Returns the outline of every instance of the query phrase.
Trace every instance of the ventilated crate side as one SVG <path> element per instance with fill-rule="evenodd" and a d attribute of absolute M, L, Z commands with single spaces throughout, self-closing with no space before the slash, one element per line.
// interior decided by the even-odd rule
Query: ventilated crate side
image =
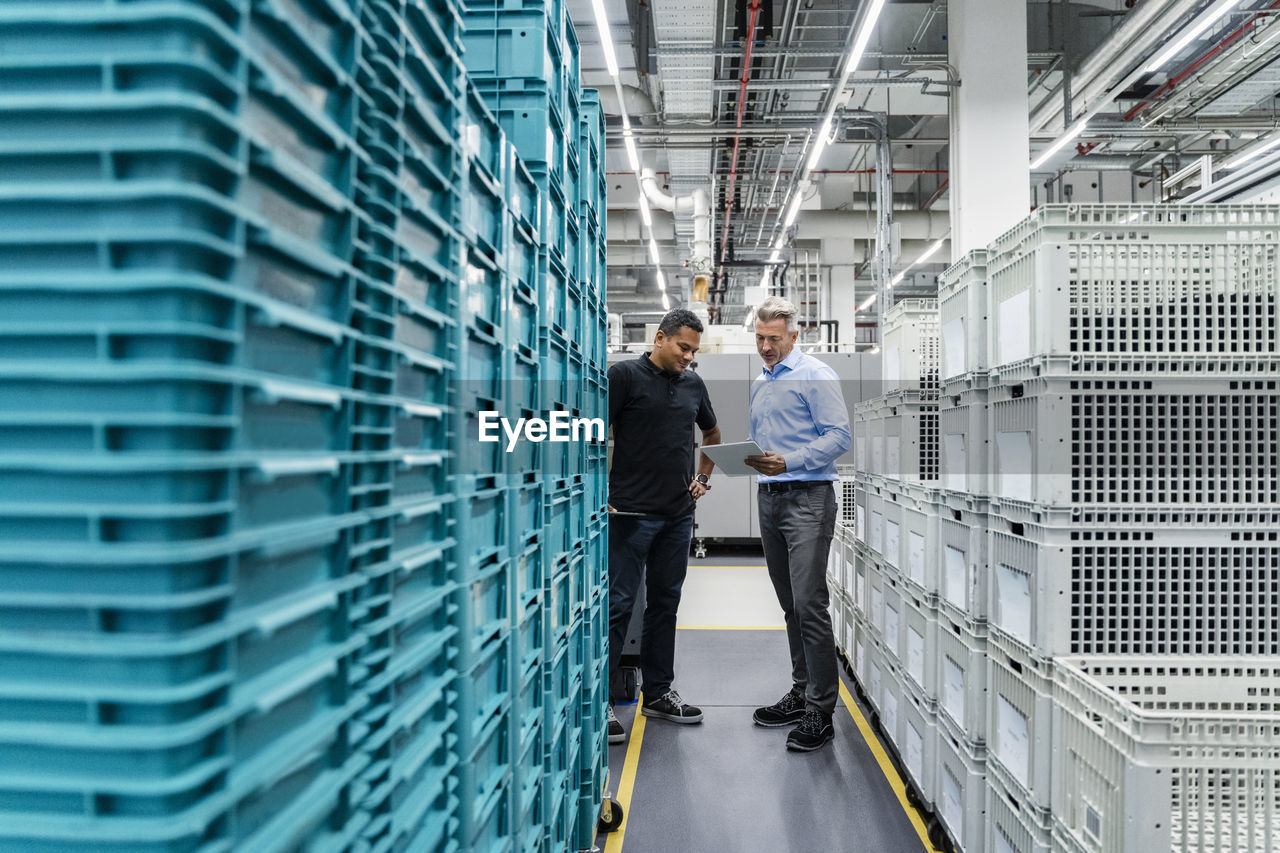
<path fill-rule="evenodd" d="M 1053 797 L 1055 828 L 1088 853 L 1124 853 L 1129 850 L 1258 853 L 1273 851 L 1280 832 L 1280 668 L 1274 660 L 1253 661 L 1245 658 L 1116 656 L 1066 657 L 1055 661 L 1055 701 Z"/>
<path fill-rule="evenodd" d="M 938 487 L 946 491 L 976 495 L 985 495 L 989 490 L 988 473 L 990 469 L 987 392 L 985 388 L 959 392 L 953 395 L 944 393 L 940 398 L 938 413 Z"/>
<path fill-rule="evenodd" d="M 916 593 L 931 600 L 937 595 L 939 588 L 938 566 L 935 557 L 938 547 L 938 530 L 940 505 L 930 500 L 921 500 L 918 496 L 905 492 L 897 493 L 891 517 L 899 526 L 896 566 L 908 586 L 914 589 Z M 886 558 L 891 549 L 886 544 Z"/>
<path fill-rule="evenodd" d="M 940 717 L 948 717 L 967 742 L 984 745 L 986 738 L 987 708 L 987 638 L 985 633 L 975 634 L 965 624 L 940 616 L 936 630 L 937 663 L 936 668 L 936 693 Z"/>
<path fill-rule="evenodd" d="M 989 391 L 993 495 L 1050 505 L 1103 504 L 1259 505 L 1280 503 L 1280 481 L 1272 473 L 1280 467 L 1280 380 L 1157 379 L 1137 377 L 1107 379 L 1042 377 L 1024 382 L 993 386 Z"/>
<path fill-rule="evenodd" d="M 901 659 L 902 605 L 900 586 L 895 576 L 885 571 L 879 561 L 867 561 L 869 622 L 876 640 L 883 645 L 885 654 L 894 666 L 899 666 Z"/>
<path fill-rule="evenodd" d="M 909 589 L 903 588 L 900 595 L 902 624 L 901 631 L 902 671 L 914 690 L 932 703 L 937 699 L 938 641 L 938 613 L 927 601 Z"/>
<path fill-rule="evenodd" d="M 882 376 L 886 392 L 900 389 L 935 393 L 938 385 L 939 340 L 938 329 L 938 303 L 936 299 L 910 299 L 901 301 L 883 315 Z"/>
<path fill-rule="evenodd" d="M 1092 356 L 1132 355 L 1142 359 L 1169 357 L 1163 363 L 1169 370 L 1195 369 L 1200 357 L 1247 355 L 1233 366 L 1240 372 L 1255 370 L 1260 360 L 1274 361 L 1279 350 L 1275 317 L 1280 274 L 1280 207 L 1265 205 L 1045 205 L 989 246 L 987 264 L 991 305 L 988 356 L 991 367 L 1013 363 L 1035 355 L 1075 356 L 1086 366 Z"/>
<path fill-rule="evenodd" d="M 987 253 L 985 249 L 974 249 L 948 268 L 938 279 L 938 298 L 941 344 L 939 377 L 943 380 L 963 374 L 987 370 L 988 286 L 986 275 Z"/>
<path fill-rule="evenodd" d="M 930 699 L 921 694 L 900 669 L 898 683 L 902 691 L 899 706 L 898 724 L 895 742 L 900 762 L 906 771 L 906 780 L 913 785 L 926 809 L 931 808 L 936 787 L 938 757 L 938 733 L 936 707 Z"/>
<path fill-rule="evenodd" d="M 1032 658 L 996 631 L 992 631 L 988 647 L 988 697 L 986 742 L 989 752 L 989 771 L 1014 792 L 1026 796 L 1028 803 L 1041 813 L 1047 813 L 1050 807 L 1051 784 L 1053 679 L 1051 662 Z"/>
<path fill-rule="evenodd" d="M 988 772 L 986 783 L 986 816 L 987 824 L 984 831 L 986 850 L 1002 853 L 1056 853 L 1052 843 L 1051 828 L 1036 811 L 1024 794 L 1002 783 L 1001 779 Z M 991 763 L 989 759 L 987 768 L 990 772 Z"/>
<path fill-rule="evenodd" d="M 933 807 L 934 813 L 958 851 L 981 851 L 985 842 L 987 786 L 986 781 L 986 750 L 969 742 L 945 717 L 940 714 L 937 727 L 937 763 L 934 784 Z"/>
<path fill-rule="evenodd" d="M 988 618 L 988 592 L 990 577 L 987 543 L 988 515 L 983 504 L 981 509 L 961 508 L 948 504 L 939 508 L 938 535 L 938 547 L 934 557 L 937 563 L 939 599 L 939 607 L 948 617 L 972 627 Z"/>
<path fill-rule="evenodd" d="M 1063 511 L 1064 518 L 1045 517 L 1046 511 L 996 504 L 990 520 L 988 543 L 991 578 L 989 602 L 991 623 L 1038 655 L 1103 653 L 1120 654 L 1222 654 L 1266 656 L 1280 654 L 1280 512 L 1253 510 L 1230 512 L 1167 509 Z"/>

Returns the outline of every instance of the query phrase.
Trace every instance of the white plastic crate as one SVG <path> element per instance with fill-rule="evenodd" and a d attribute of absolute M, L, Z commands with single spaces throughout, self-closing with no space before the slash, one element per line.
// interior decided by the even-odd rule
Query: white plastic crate
<path fill-rule="evenodd" d="M 940 717 L 949 718 L 965 740 L 974 744 L 985 744 L 987 716 L 987 639 L 985 634 L 974 634 L 965 623 L 950 620 L 944 615 L 938 619 L 935 637 L 937 651 L 936 680 L 936 693 Z"/>
<path fill-rule="evenodd" d="M 975 623 L 987 620 L 990 572 L 987 545 L 988 516 L 985 504 L 973 504 L 983 509 L 962 508 L 955 502 L 941 506 L 939 510 L 937 561 L 939 609 L 949 618 L 962 622 L 973 630 Z"/>
<path fill-rule="evenodd" d="M 980 495 L 986 494 L 989 488 L 988 475 L 990 469 L 987 392 L 985 388 L 970 390 L 955 389 L 956 394 L 945 394 L 940 397 L 938 414 L 939 488 L 947 491 Z"/>
<path fill-rule="evenodd" d="M 849 525 L 853 525 L 856 520 L 856 491 L 858 484 L 858 470 L 856 466 L 850 465 L 837 465 L 838 482 L 835 484 L 838 510 L 837 515 L 838 519 Z"/>
<path fill-rule="evenodd" d="M 914 787 L 926 811 L 931 809 L 936 786 L 938 737 L 938 732 L 935 706 L 906 680 L 900 670 L 898 683 L 902 691 L 898 705 L 898 718 L 894 743 L 901 764 L 906 772 L 907 779 Z"/>
<path fill-rule="evenodd" d="M 1052 511 L 1022 504 L 993 502 L 987 539 L 991 575 L 989 605 L 990 623 L 1039 655 L 1112 654 L 1280 655 L 1280 509 L 1219 512 L 1204 510 L 1102 508 Z"/>
<path fill-rule="evenodd" d="M 931 391 L 937 389 L 939 364 L 939 324 L 938 303 L 937 299 L 909 299 L 900 301 L 884 314 L 882 336 L 882 377 L 886 392 L 899 389 Z"/>
<path fill-rule="evenodd" d="M 999 778 L 988 772 L 986 780 L 986 805 L 985 850 L 989 853 L 1056 853 L 1052 845 L 1050 826 L 1039 816 L 1023 794 L 1003 784 Z"/>
<path fill-rule="evenodd" d="M 886 529 L 886 505 L 890 503 L 885 496 L 869 489 L 866 495 L 867 532 L 864 542 L 877 559 L 882 559 L 885 547 Z"/>
<path fill-rule="evenodd" d="M 987 253 L 985 249 L 974 249 L 948 268 L 938 279 L 938 299 L 941 343 L 940 378 L 944 380 L 959 375 L 987 369 L 988 289 L 986 274 Z"/>
<path fill-rule="evenodd" d="M 936 817 L 950 837 L 956 850 L 977 853 L 984 849 L 984 834 L 986 830 L 986 749 L 968 742 L 943 714 L 939 714 L 937 721 L 937 766 L 934 781 L 933 808 Z"/>
<path fill-rule="evenodd" d="M 925 396 L 917 392 L 901 392 L 859 404 L 857 416 L 870 448 L 867 473 L 914 484 L 935 485 L 939 474 L 938 403 L 936 395 Z M 857 452 L 855 435 L 855 458 Z"/>
<path fill-rule="evenodd" d="M 1055 506 L 1094 504 L 1254 505 L 1280 503 L 1280 406 L 1277 380 L 1243 378 L 1229 382 L 1214 378 L 1110 378 L 1044 376 L 1012 384 L 994 384 L 988 392 L 994 495 Z"/>
<path fill-rule="evenodd" d="M 868 613 L 872 635 L 883 647 L 890 660 L 895 666 L 899 664 L 901 657 L 901 611 L 902 605 L 900 588 L 896 579 L 884 571 L 883 567 L 874 561 L 867 561 Z"/>
<path fill-rule="evenodd" d="M 904 675 L 925 698 L 932 701 L 937 699 L 938 641 L 938 613 L 927 601 L 908 589 L 902 589 L 900 596 L 901 642 L 901 665 Z"/>
<path fill-rule="evenodd" d="M 884 413 L 881 398 L 876 398 L 862 401 L 854 405 L 854 416 L 852 421 L 855 468 L 858 473 L 868 473 L 883 474 L 885 451 L 883 417 Z"/>
<path fill-rule="evenodd" d="M 1241 658 L 1088 656 L 1055 660 L 1055 702 L 1053 786 L 1054 832 L 1071 840 L 1068 848 L 1097 853 L 1126 853 L 1138 850 L 1162 853 L 1275 853 L 1280 840 L 1280 660 L 1257 661 Z"/>
<path fill-rule="evenodd" d="M 1280 353 L 1280 327 L 1275 322 L 1280 274 L 1280 205 L 1105 205 L 1044 205 L 988 247 L 986 270 L 990 298 L 988 354 L 989 366 L 1007 365 L 1036 355 L 1075 356 L 1077 368 L 1088 369 L 1090 362 L 1125 360 L 1130 369 L 1203 370 L 1203 357 L 1229 356 L 1231 370 L 1251 373 Z"/>
<path fill-rule="evenodd" d="M 903 492 L 896 493 L 893 500 L 886 505 L 886 527 L 891 521 L 897 524 L 898 547 L 895 563 L 905 583 L 922 595 L 935 596 L 938 590 L 938 576 L 935 556 L 938 545 L 938 525 L 941 506 L 928 498 L 932 496 L 929 492 Z M 885 561 L 888 562 L 890 544 L 886 543 Z"/>
<path fill-rule="evenodd" d="M 866 509 L 866 494 L 867 488 L 865 479 L 859 478 L 853 489 L 853 534 L 856 541 L 867 543 L 868 539 L 868 521 Z"/>
<path fill-rule="evenodd" d="M 1051 764 L 1053 743 L 1051 739 L 1053 692 L 1052 661 L 1033 659 L 1015 644 L 1007 642 L 998 631 L 992 630 L 988 646 L 988 696 L 986 744 L 988 749 L 988 772 L 1016 793 L 1023 794 L 1036 809 L 1046 813 L 1050 807 Z"/>

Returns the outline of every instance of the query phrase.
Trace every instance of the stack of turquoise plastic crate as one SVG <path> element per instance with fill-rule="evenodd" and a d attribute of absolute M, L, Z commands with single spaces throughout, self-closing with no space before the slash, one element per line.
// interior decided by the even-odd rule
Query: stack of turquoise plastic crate
<path fill-rule="evenodd" d="M 513 419 L 560 408 L 603 419 L 603 124 L 597 101 L 579 93 L 572 28 L 559 10 L 560 88 L 563 162 L 528 148 L 526 116 L 466 76 L 473 49 L 462 8 L 446 0 L 105 0 L 66 7 L 24 1 L 0 5 L 0 401 L 0 851 L 390 850 L 556 850 L 589 846 L 603 783 L 604 464 L 601 445 L 478 442 L 478 412 L 492 408 Z"/>
<path fill-rule="evenodd" d="M 487 0 L 467 6 L 464 60 L 469 78 L 494 114 L 523 165 L 517 184 L 536 190 L 537 214 L 515 218 L 510 249 L 515 252 L 508 317 L 529 313 L 508 336 L 512 411 L 564 411 L 574 417 L 607 419 L 605 286 L 604 282 L 604 118 L 597 93 L 579 88 L 579 46 L 565 7 L 557 0 Z M 606 444 L 602 442 L 530 445 L 508 460 L 508 482 L 520 499 L 520 511 L 512 513 L 521 595 L 516 602 L 517 652 L 513 663 L 516 775 L 516 849 L 522 850 L 591 848 L 606 777 L 605 748 L 607 589 Z M 543 760 L 539 768 L 532 758 L 540 748 Z M 542 630 L 542 643 L 532 641 L 534 630 Z"/>

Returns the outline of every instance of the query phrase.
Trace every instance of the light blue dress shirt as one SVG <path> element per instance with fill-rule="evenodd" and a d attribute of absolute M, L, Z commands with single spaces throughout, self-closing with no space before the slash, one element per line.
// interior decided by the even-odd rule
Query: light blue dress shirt
<path fill-rule="evenodd" d="M 750 409 L 751 438 L 764 450 L 779 453 L 786 463 L 787 471 L 777 476 L 758 476 L 758 482 L 777 482 L 801 480 L 838 480 L 835 459 L 848 451 L 851 445 L 851 434 L 848 414 L 836 372 L 829 366 L 796 348 L 771 371 L 766 367 L 751 386 Z"/>

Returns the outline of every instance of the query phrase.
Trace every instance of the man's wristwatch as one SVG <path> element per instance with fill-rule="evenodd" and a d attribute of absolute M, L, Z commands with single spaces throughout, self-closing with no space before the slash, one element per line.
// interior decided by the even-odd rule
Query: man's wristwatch
<path fill-rule="evenodd" d="M 711 488 L 709 484 L 709 476 L 705 474 L 700 473 L 695 476 L 694 480 L 708 490 Z"/>

